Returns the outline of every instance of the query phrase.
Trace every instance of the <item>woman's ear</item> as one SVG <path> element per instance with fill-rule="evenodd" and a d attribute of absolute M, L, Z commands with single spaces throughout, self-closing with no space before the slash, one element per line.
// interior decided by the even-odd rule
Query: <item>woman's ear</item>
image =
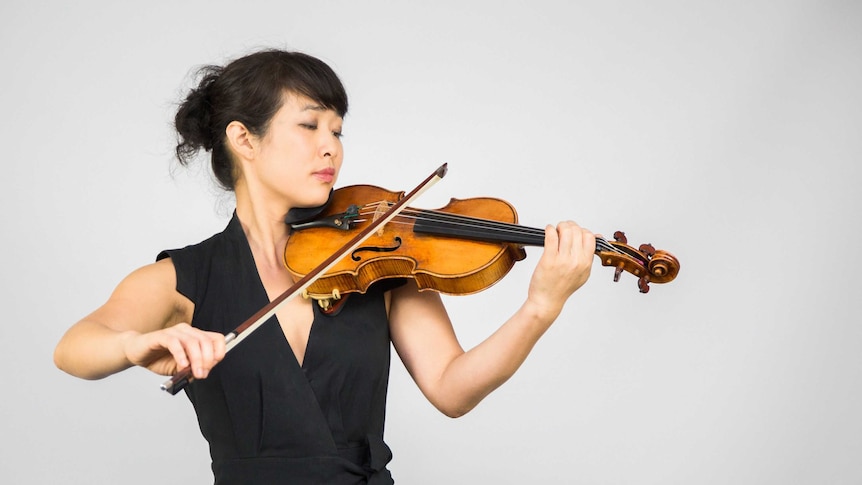
<path fill-rule="evenodd" d="M 255 153 L 257 146 L 257 137 L 248 130 L 243 123 L 236 121 L 232 121 L 226 128 L 226 137 L 230 150 L 240 158 L 249 160 L 254 158 Z"/>

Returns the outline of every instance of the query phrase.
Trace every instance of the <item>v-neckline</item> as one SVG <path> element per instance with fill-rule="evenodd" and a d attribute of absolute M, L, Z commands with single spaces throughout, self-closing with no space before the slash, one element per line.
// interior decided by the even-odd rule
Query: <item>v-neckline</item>
<path fill-rule="evenodd" d="M 309 350 L 311 347 L 312 337 L 314 333 L 316 316 L 314 307 L 312 307 L 312 321 L 309 330 L 308 337 L 305 343 L 305 347 L 301 363 L 300 361 L 290 342 L 290 341 L 285 333 L 280 321 L 278 319 L 277 315 L 272 315 L 276 323 L 283 338 L 282 339 L 284 343 L 287 347 L 294 361 L 301 370 L 306 371 L 306 363 L 308 362 Z M 261 281 L 261 287 L 266 295 L 266 292 Z"/>
<path fill-rule="evenodd" d="M 312 319 L 301 362 L 289 340 L 276 313 L 271 318 L 277 326 L 282 337 L 283 345 L 286 345 L 292 358 L 292 360 L 303 373 L 306 371 L 306 364 L 308 360 L 311 343 L 317 317 L 316 309 L 312 304 Z M 234 219 L 239 233 L 244 244 L 245 254 L 254 270 L 257 283 L 257 289 L 263 301 L 270 304 L 271 300 L 262 279 L 247 237 L 243 229 L 237 214 L 234 212 Z"/>

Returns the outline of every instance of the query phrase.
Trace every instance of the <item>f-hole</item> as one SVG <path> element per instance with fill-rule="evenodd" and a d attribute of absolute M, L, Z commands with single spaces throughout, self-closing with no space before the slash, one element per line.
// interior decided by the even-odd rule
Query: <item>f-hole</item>
<path fill-rule="evenodd" d="M 370 246 L 357 248 L 351 255 L 351 259 L 358 262 L 363 259 L 357 254 L 364 251 L 368 251 L 381 253 L 386 252 L 392 252 L 398 249 L 402 244 L 402 240 L 399 236 L 394 237 L 395 245 L 390 247 Z"/>

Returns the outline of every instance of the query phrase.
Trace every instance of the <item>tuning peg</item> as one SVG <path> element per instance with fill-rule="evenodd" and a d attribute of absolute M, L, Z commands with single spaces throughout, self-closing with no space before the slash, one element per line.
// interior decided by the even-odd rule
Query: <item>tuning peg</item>
<path fill-rule="evenodd" d="M 655 255 L 656 251 L 654 247 L 650 244 L 649 243 L 645 244 L 641 244 L 639 247 L 639 251 L 644 254 L 651 258 Z"/>
<path fill-rule="evenodd" d="M 613 280 L 614 282 L 618 282 L 621 274 L 623 273 L 624 269 L 624 264 L 621 263 L 621 264 L 616 267 Z"/>
<path fill-rule="evenodd" d="M 645 294 L 649 292 L 650 289 L 649 284 L 649 277 L 650 276 L 646 275 L 638 279 L 638 287 L 640 291 L 640 292 Z"/>

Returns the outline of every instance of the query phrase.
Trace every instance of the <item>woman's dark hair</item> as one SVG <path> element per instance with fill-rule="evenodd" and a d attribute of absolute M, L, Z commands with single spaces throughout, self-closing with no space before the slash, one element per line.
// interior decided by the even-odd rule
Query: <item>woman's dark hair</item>
<path fill-rule="evenodd" d="M 180 106 L 175 118 L 175 126 L 178 136 L 176 154 L 180 164 L 187 165 L 201 148 L 211 152 L 212 170 L 220 185 L 227 190 L 233 190 L 236 180 L 233 161 L 225 145 L 225 129 L 233 121 L 241 122 L 253 135 L 264 136 L 272 118 L 282 105 L 285 91 L 305 96 L 344 117 L 348 108 L 347 96 L 344 87 L 332 69 L 320 60 L 302 53 L 277 50 L 265 50 L 237 59 L 223 67 L 210 65 L 198 70 L 199 84 L 188 95 Z"/>

